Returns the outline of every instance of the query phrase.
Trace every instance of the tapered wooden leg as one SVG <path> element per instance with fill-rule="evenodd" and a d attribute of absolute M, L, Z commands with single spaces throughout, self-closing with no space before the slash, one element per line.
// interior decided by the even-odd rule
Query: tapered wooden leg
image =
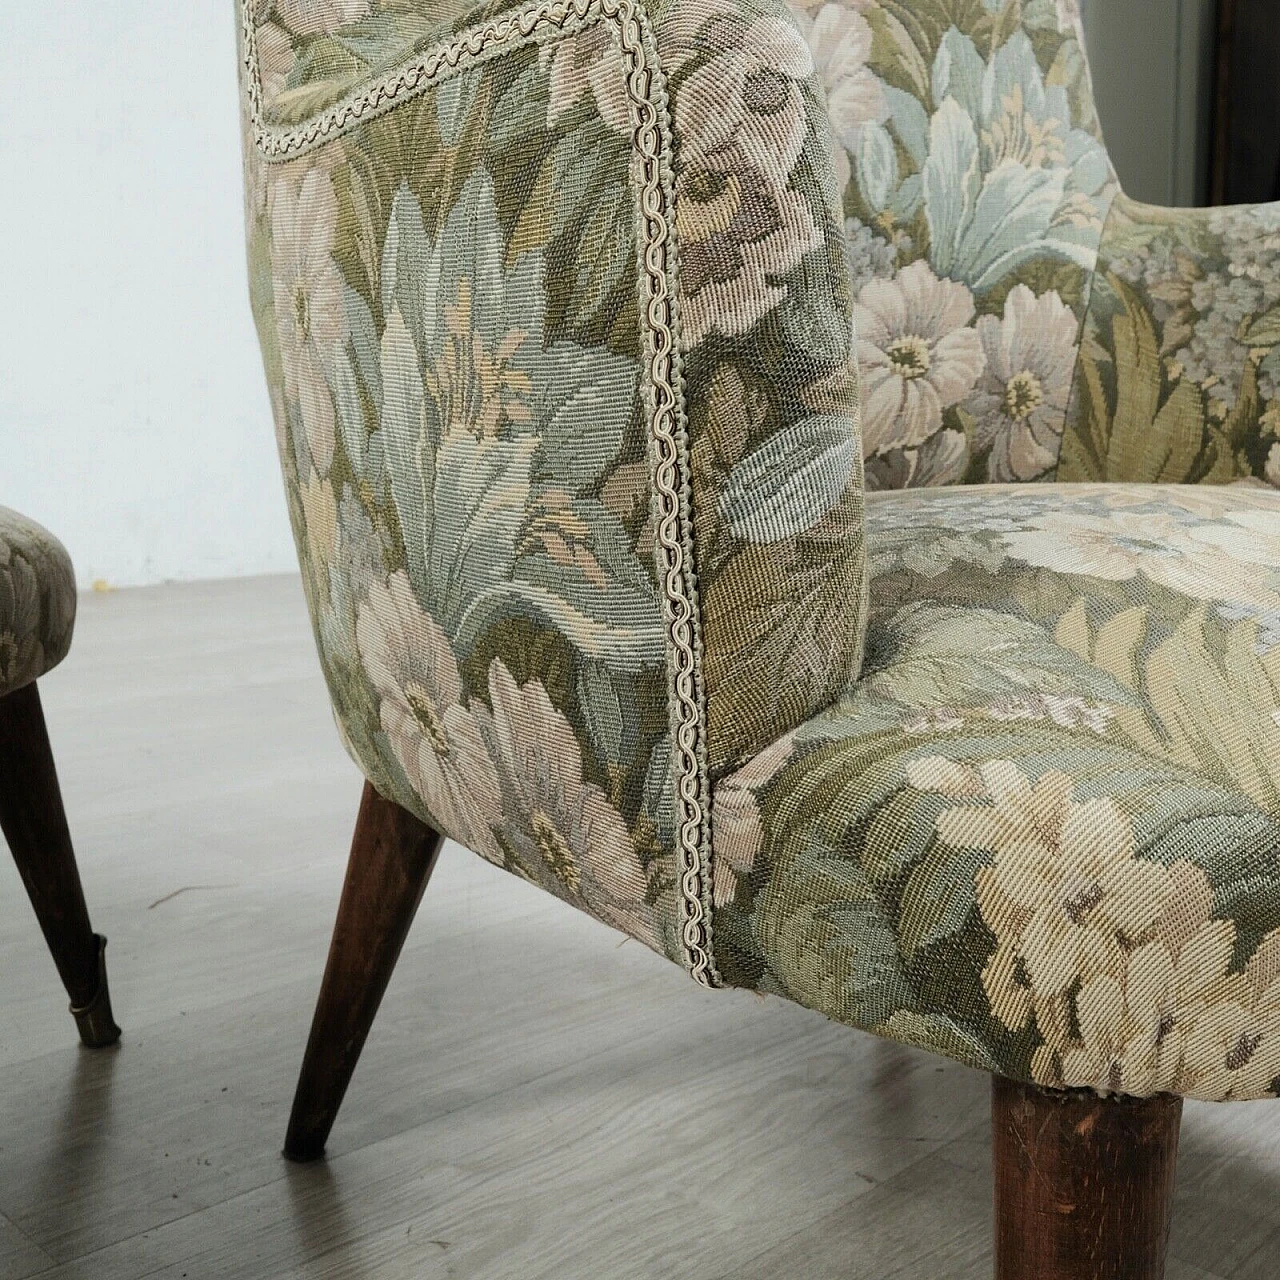
<path fill-rule="evenodd" d="M 293 1106 L 283 1154 L 293 1161 L 309 1161 L 320 1157 L 439 853 L 444 838 L 401 807 L 381 797 L 371 784 L 365 784 L 335 928 Z"/>
<path fill-rule="evenodd" d="M 1165 1094 L 1151 1099 L 1101 1098 L 1087 1091 L 1049 1091 L 995 1077 L 993 1092 L 993 1147 L 995 1178 L 995 1280 L 1163 1280 L 1168 1237 L 1182 1100 Z"/>
<path fill-rule="evenodd" d="M 0 698 L 0 823 L 71 1002 L 83 1043 L 94 1048 L 115 1043 L 121 1034 L 113 1019 L 105 967 L 105 939 L 92 933 L 36 684 L 31 683 Z"/>

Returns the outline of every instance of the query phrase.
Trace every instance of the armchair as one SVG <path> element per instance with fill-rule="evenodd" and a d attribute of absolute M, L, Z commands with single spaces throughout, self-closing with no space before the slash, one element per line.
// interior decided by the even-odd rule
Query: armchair
<path fill-rule="evenodd" d="M 775 0 L 546 0 L 432 5 L 416 0 L 242 0 L 241 18 L 251 292 L 312 620 L 341 735 L 367 780 L 341 905 L 285 1148 L 295 1160 L 320 1155 L 444 834 L 645 943 L 709 986 L 747 986 L 993 1074 L 998 1274 L 1004 1278 L 1161 1275 L 1181 1098 L 1256 1099 L 1280 1086 L 1280 453 L 1271 352 L 1280 341 L 1277 215 L 1269 208 L 1191 213 L 1146 209 L 1121 196 L 1097 127 L 1074 0 L 858 0 L 786 9 Z"/>

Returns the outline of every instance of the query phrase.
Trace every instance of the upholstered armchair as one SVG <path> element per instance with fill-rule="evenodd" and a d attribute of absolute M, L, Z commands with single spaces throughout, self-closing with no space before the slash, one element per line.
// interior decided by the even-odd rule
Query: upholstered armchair
<path fill-rule="evenodd" d="M 76 610 L 75 576 L 65 549 L 46 529 L 14 511 L 0 506 L 0 824 L 70 1000 L 82 1043 L 91 1049 L 113 1045 L 121 1035 L 113 1017 L 105 966 L 105 939 L 92 931 L 78 872 L 36 681 L 62 661 L 70 647 Z"/>
<path fill-rule="evenodd" d="M 1161 1274 L 1181 1097 L 1231 1101 L 1275 1094 L 1280 1070 L 1280 210 L 1177 212 L 1142 207 L 1120 195 L 1095 116 L 1074 0 L 849 0 L 788 10 L 777 0 L 549 0 L 430 4 L 423 0 L 244 0 L 241 12 L 251 290 L 314 631 L 343 741 L 367 779 L 338 920 L 285 1147 L 296 1160 L 319 1156 L 444 834 L 650 946 L 708 986 L 748 987 L 993 1074 L 998 1274 L 1052 1280 Z"/>

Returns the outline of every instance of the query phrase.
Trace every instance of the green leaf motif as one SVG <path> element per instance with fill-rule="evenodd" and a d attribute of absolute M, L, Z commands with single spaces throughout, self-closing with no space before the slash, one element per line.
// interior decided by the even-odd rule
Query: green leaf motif
<path fill-rule="evenodd" d="M 887 617 L 872 620 L 877 632 L 870 646 L 883 666 L 865 672 L 859 688 L 910 707 L 983 706 L 1000 697 L 1025 693 L 1066 693 L 1124 705 L 1133 701 L 1132 694 L 1108 674 L 1054 641 L 1039 625 L 997 610 L 919 602 L 900 607 Z"/>
<path fill-rule="evenodd" d="M 1249 326 L 1244 335 L 1244 340 L 1250 347 L 1269 347 L 1280 343 L 1280 305 L 1278 305 L 1255 319 Z"/>
<path fill-rule="evenodd" d="M 988 854 L 982 850 L 952 848 L 938 841 L 932 847 L 924 860 L 913 869 L 903 893 L 899 915 L 899 942 L 904 957 L 910 961 L 918 950 L 932 943 L 960 932 L 969 920 L 976 901 L 975 888 L 977 869 L 988 860 Z"/>
<path fill-rule="evenodd" d="M 857 461 L 857 440 L 851 420 L 837 415 L 813 415 L 773 434 L 768 441 L 737 465 L 730 474 L 724 500 L 724 514 L 735 536 L 753 543 L 778 543 L 797 536 L 819 523 L 847 492 Z"/>
<path fill-rule="evenodd" d="M 1164 375 L 1154 321 L 1135 291 L 1117 277 L 1107 276 L 1108 283 L 1122 302 L 1122 311 L 1112 319 L 1111 331 L 1116 389 L 1113 410 L 1097 355 L 1086 349 L 1080 359 L 1085 427 L 1084 440 L 1071 433 L 1064 444 L 1062 478 L 1106 480 L 1120 479 L 1142 483 L 1180 483 L 1193 478 L 1204 441 L 1205 427 L 1200 391 L 1192 381 L 1182 379 L 1162 401 Z"/>
<path fill-rule="evenodd" d="M 901 965 L 895 931 L 880 902 L 859 867 L 809 833 L 797 832 L 780 853 L 780 866 L 757 902 L 756 926 L 772 969 L 790 997 L 863 1027 L 878 1025 L 912 1002 L 912 989 Z"/>

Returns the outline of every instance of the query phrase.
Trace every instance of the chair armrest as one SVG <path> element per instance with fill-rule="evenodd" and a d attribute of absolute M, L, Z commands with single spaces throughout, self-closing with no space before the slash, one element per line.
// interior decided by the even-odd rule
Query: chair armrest
<path fill-rule="evenodd" d="M 1280 204 L 1194 209 L 1159 209 L 1119 196 L 1106 223 L 1091 284 L 1071 414 L 1057 479 L 1222 484 L 1252 478 L 1280 487 Z"/>

